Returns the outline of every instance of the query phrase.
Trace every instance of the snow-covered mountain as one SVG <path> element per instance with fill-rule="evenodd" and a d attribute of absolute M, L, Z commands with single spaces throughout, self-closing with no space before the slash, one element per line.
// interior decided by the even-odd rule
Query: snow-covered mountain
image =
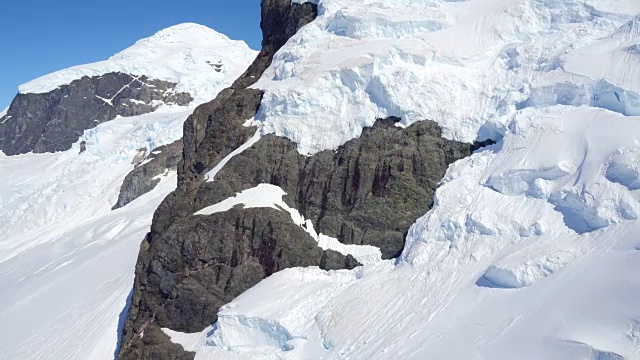
<path fill-rule="evenodd" d="M 0 157 L 0 169 L 13 175 L 2 180 L 0 228 L 5 235 L 0 243 L 0 289 L 8 289 L 0 301 L 0 343 L 0 357 L 10 359 L 105 358 L 134 359 L 565 359 L 640 360 L 640 282 L 635 275 L 640 269 L 640 102 L 637 82 L 640 72 L 640 2 L 633 0 L 322 0 L 316 1 L 264 0 L 262 12 L 263 48 L 246 72 L 239 69 L 213 101 L 179 113 L 161 106 L 149 114 L 111 120 L 87 131 L 67 152 Z M 49 92 L 83 75 L 98 76 L 112 71 L 136 73 L 135 55 L 127 65 L 92 65 L 69 70 L 21 88 Z M 136 155 L 137 168 L 170 161 L 152 149 L 178 139 L 183 129 L 182 156 L 173 173 L 156 164 L 148 169 L 159 181 L 149 193 L 143 175 L 126 176 Z M 173 61 L 175 78 L 153 68 L 144 73 L 198 99 L 190 67 Z M 123 191 L 135 200 L 110 212 Z M 131 48 L 146 55 L 146 39 Z M 212 34 L 204 43 L 222 41 Z M 194 62 L 207 56 L 194 52 Z M 131 286 L 136 255 L 135 284 Z"/>
<path fill-rule="evenodd" d="M 148 38 L 142 40 L 105 61 L 64 69 L 34 80 L 19 87 L 20 92 L 0 120 L 0 150 L 9 155 L 27 153 L 32 151 L 38 153 L 68 150 L 83 131 L 120 116 L 125 117 L 140 115 L 156 111 L 182 111 L 184 107 L 192 108 L 211 99 L 246 69 L 248 59 L 255 57 L 256 53 L 243 42 L 231 40 L 227 37 L 201 25 L 189 23 L 167 28 Z"/>
<path fill-rule="evenodd" d="M 193 23 L 184 23 L 161 30 L 152 36 L 141 40 L 104 61 L 68 68 L 46 75 L 19 86 L 20 93 L 46 93 L 68 84 L 85 76 L 90 77 L 99 76 L 109 73 L 121 73 L 146 76 L 151 79 L 167 81 L 176 84 L 175 91 L 189 93 L 197 105 L 210 100 L 221 90 L 227 86 L 230 78 L 235 79 L 246 69 L 248 58 L 256 54 L 242 41 L 233 40 L 205 26 Z"/>
<path fill-rule="evenodd" d="M 133 281 L 135 263 L 140 243 L 149 228 L 155 208 L 176 186 L 175 163 L 164 162 L 149 170 L 155 159 L 164 159 L 173 148 L 164 146 L 180 140 L 184 121 L 197 105 L 213 97 L 223 88 L 230 85 L 246 68 L 256 55 L 244 42 L 233 41 L 211 29 L 195 24 L 184 24 L 168 28 L 103 62 L 66 69 L 21 86 L 22 96 L 33 96 L 31 92 L 46 91 L 52 94 L 60 87 L 86 76 L 98 76 L 115 71 L 147 78 L 149 83 L 158 80 L 176 82 L 178 91 L 190 93 L 192 100 L 184 106 L 160 106 L 146 115 L 120 116 L 91 127 L 78 134 L 68 150 L 62 152 L 8 156 L 0 154 L 0 247 L 0 359 L 113 359 L 125 307 Z M 138 198 L 124 207 L 111 211 L 121 193 L 121 184 L 138 185 L 137 179 L 157 176 L 156 180 L 150 179 L 152 191 L 144 194 L 149 188 L 130 189 Z M 23 106 L 29 108 L 31 102 L 15 102 L 9 110 L 22 115 Z M 148 170 L 141 177 L 128 181 L 127 175 L 141 169 Z M 85 85 L 77 93 L 80 97 L 92 94 L 95 89 Z M 1 115 L 6 123 L 13 121 L 28 123 L 28 119 L 5 116 Z M 78 118 L 82 119 L 84 109 L 76 108 Z M 220 64 L 221 71 L 217 71 L 215 64 Z M 53 112 L 61 111 L 54 106 Z"/>

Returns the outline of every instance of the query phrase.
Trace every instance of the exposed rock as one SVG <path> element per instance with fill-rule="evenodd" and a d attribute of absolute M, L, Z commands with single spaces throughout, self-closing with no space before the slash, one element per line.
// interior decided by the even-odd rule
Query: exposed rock
<path fill-rule="evenodd" d="M 276 210 L 254 209 L 242 210 L 236 209 L 205 217 L 193 216 L 194 198 L 202 181 L 203 173 L 245 142 L 255 133 L 255 128 L 243 126 L 244 122 L 257 114 L 263 91 L 246 88 L 256 82 L 269 65 L 276 51 L 302 26 L 313 20 L 317 14 L 317 6 L 312 4 L 292 4 L 290 0 L 262 0 L 263 49 L 248 70 L 229 88 L 221 92 L 212 102 L 199 106 L 184 124 L 184 141 L 183 158 L 178 167 L 178 186 L 175 192 L 168 196 L 156 211 L 151 230 L 141 247 L 137 265 L 133 299 L 123 331 L 123 344 L 118 359 L 146 359 L 152 353 L 172 352 L 175 345 L 166 339 L 148 346 L 141 335 L 147 328 L 167 327 L 179 331 L 198 331 L 215 321 L 219 307 L 275 271 L 294 266 L 322 266 L 327 269 L 352 267 L 358 265 L 354 259 L 331 251 L 322 251 L 307 233 L 292 222 L 288 214 Z"/>
<path fill-rule="evenodd" d="M 246 87 L 255 82 L 269 65 L 274 54 L 298 28 L 312 20 L 318 9 L 312 4 L 291 4 L 290 0 L 264 0 L 262 25 L 264 36 L 263 49 L 244 75 L 211 102 L 200 106 L 185 123 L 183 158 L 178 167 L 178 187 L 157 209 L 150 232 L 142 245 L 137 265 L 133 299 L 123 331 L 123 346 L 118 359 L 143 359 L 152 352 L 173 351 L 175 345 L 165 340 L 147 344 L 141 335 L 149 329 L 169 328 L 176 331 L 197 332 L 216 321 L 219 308 L 272 273 L 292 266 L 319 266 L 325 269 L 352 268 L 358 264 L 352 257 L 320 249 L 312 237 L 292 221 L 286 212 L 268 208 L 231 210 L 206 216 L 194 216 L 195 212 L 263 182 L 281 186 L 287 193 L 285 201 L 313 222 L 316 230 L 339 239 L 343 243 L 377 245 L 386 259 L 397 256 L 403 248 L 405 235 L 411 224 L 431 207 L 435 190 L 449 164 L 472 153 L 473 145 L 444 140 L 439 125 L 430 121 L 419 122 L 405 129 L 396 127 L 394 118 L 377 121 L 374 127 L 364 130 L 360 138 L 352 140 L 335 151 L 324 151 L 310 157 L 300 156 L 293 141 L 271 135 L 261 138 L 254 146 L 231 159 L 218 173 L 214 182 L 204 182 L 204 174 L 231 152 L 246 142 L 257 130 L 242 125 L 257 113 L 263 93 Z"/>
<path fill-rule="evenodd" d="M 314 239 L 299 226 L 293 223 L 287 212 L 269 208 L 235 209 L 206 216 L 193 216 L 174 224 L 161 236 L 142 246 L 149 248 L 140 256 L 137 273 L 140 289 L 134 295 L 134 303 L 141 300 L 141 311 L 152 311 L 155 317 L 154 321 L 161 326 L 184 332 L 197 332 L 216 321 L 218 309 L 266 277 L 282 269 L 300 266 L 320 266 L 326 269 L 354 268 L 358 263 L 351 257 L 338 256 L 332 251 L 324 251 L 318 247 Z"/>
<path fill-rule="evenodd" d="M 181 139 L 170 144 L 159 147 L 155 149 L 145 158 L 145 149 L 142 149 L 142 157 L 135 159 L 136 167 L 127 175 L 122 184 L 117 202 L 113 208 L 114 210 L 124 206 L 141 196 L 154 189 L 161 179 L 156 178 L 170 170 L 176 170 L 178 164 L 181 159 L 183 143 Z"/>
<path fill-rule="evenodd" d="M 296 208 L 308 219 L 312 220 L 317 231 L 336 238 L 344 244 L 372 245 L 380 248 L 385 259 L 397 257 L 403 248 L 406 233 L 415 220 L 431 209 L 436 188 L 451 163 L 471 154 L 473 145 L 442 139 L 440 127 L 433 121 L 417 122 L 405 129 L 394 126 L 394 119 L 377 120 L 373 127 L 364 130 L 360 138 L 349 141 L 336 151 L 324 151 L 309 157 L 302 156 L 296 151 L 297 145 L 289 140 L 272 135 L 261 138 L 254 146 L 235 156 L 217 174 L 214 182 L 202 183 L 194 199 L 194 209 L 199 210 L 261 183 L 268 183 L 279 186 L 289 195 L 284 199 L 289 206 Z"/>
<path fill-rule="evenodd" d="M 79 153 L 81 154 L 86 151 L 86 140 L 85 142 L 84 140 L 80 142 L 80 146 Z"/>
<path fill-rule="evenodd" d="M 84 77 L 47 93 L 39 94 L 18 94 L 14 99 L 7 113 L 6 121 L 0 123 L 0 148 L 7 156 L 29 152 L 42 153 L 68 150 L 78 139 L 86 129 L 93 128 L 99 124 L 113 119 L 117 116 L 134 116 L 152 112 L 162 104 L 187 105 L 193 100 L 188 93 L 178 93 L 173 90 L 177 84 L 169 82 L 149 79 L 144 76 L 139 77 L 122 73 L 110 73 L 100 76 Z"/>
<path fill-rule="evenodd" d="M 497 144 L 497 143 L 495 140 L 491 139 L 485 139 L 487 140 L 479 141 L 475 141 L 472 145 L 471 150 L 472 152 L 492 145 Z"/>
<path fill-rule="evenodd" d="M 335 151 L 324 151 L 309 157 L 299 155 L 295 142 L 272 135 L 264 136 L 254 146 L 235 156 L 217 174 L 214 182 L 204 182 L 204 174 L 231 152 L 246 142 L 257 130 L 242 125 L 257 113 L 263 92 L 245 88 L 254 83 L 268 66 L 274 54 L 298 28 L 314 18 L 318 11 L 313 4 L 294 5 L 288 0 L 264 0 L 263 5 L 263 49 L 247 72 L 213 101 L 198 107 L 185 123 L 183 160 L 178 166 L 178 188 L 157 208 L 151 230 L 142 245 L 137 265 L 133 299 L 125 326 L 120 359 L 141 359 L 148 350 L 139 336 L 149 328 L 169 328 L 176 331 L 197 332 L 216 321 L 219 308 L 272 273 L 293 266 L 319 266 L 325 269 L 352 268 L 358 264 L 352 257 L 320 249 L 308 233 L 292 222 L 287 212 L 268 208 L 231 210 L 206 216 L 194 216 L 195 212 L 263 182 L 282 187 L 287 193 L 285 201 L 313 222 L 316 230 L 348 244 L 365 244 L 379 247 L 384 258 L 392 258 L 402 251 L 406 233 L 413 222 L 431 207 L 436 187 L 451 163 L 470 154 L 474 145 L 442 139 L 440 127 L 433 121 L 419 122 L 405 129 L 396 126 L 397 118 L 378 120 L 374 127 L 364 130 L 360 138 L 348 142 Z M 154 349 L 171 348 L 176 344 L 153 343 Z"/>
<path fill-rule="evenodd" d="M 156 218 L 179 208 L 187 212 L 173 218 L 161 231 L 149 234 L 142 247 L 136 271 L 136 286 L 126 331 L 141 333 L 149 324 L 184 332 L 197 332 L 216 321 L 219 308 L 272 273 L 292 266 L 319 266 L 326 269 L 352 268 L 358 264 L 351 256 L 345 257 L 332 251 L 322 251 L 305 231 L 293 223 L 286 212 L 268 208 L 231 210 L 207 216 L 192 216 L 194 212 L 262 183 L 269 183 L 280 186 L 289 194 L 285 200 L 313 221 L 315 228 L 346 243 L 380 246 L 384 258 L 396 256 L 403 249 L 405 233 L 414 221 L 431 207 L 434 193 L 449 164 L 471 153 L 472 145 L 443 139 L 439 125 L 431 121 L 418 122 L 405 129 L 396 127 L 394 120 L 377 120 L 374 127 L 364 130 L 360 138 L 352 140 L 335 151 L 324 151 L 308 158 L 298 153 L 296 144 L 287 139 L 271 135 L 261 138 L 254 146 L 235 156 L 218 173 L 214 182 L 189 181 L 196 190 L 189 194 L 190 198 L 171 197 L 156 213 Z"/>
<path fill-rule="evenodd" d="M 132 350 L 136 355 L 136 360 L 192 360 L 196 354 L 184 351 L 184 349 L 181 345 L 173 344 L 168 336 L 162 332 L 160 328 L 157 325 L 153 324 L 146 328 L 140 341 L 132 345 Z"/>

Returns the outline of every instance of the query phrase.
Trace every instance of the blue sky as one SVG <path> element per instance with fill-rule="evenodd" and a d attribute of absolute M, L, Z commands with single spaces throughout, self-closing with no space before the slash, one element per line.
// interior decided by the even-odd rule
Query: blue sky
<path fill-rule="evenodd" d="M 169 26 L 186 22 L 194 22 L 208 26 L 235 39 L 245 40 L 253 49 L 259 49 L 261 40 L 260 25 L 260 0 L 185 0 L 179 1 L 153 0 L 117 0 L 103 1 L 69 0 L 61 1 L 39 0 L 4 1 L 0 9 L 0 111 L 9 105 L 19 85 L 35 78 L 66 67 L 103 60 L 141 39 Z"/>

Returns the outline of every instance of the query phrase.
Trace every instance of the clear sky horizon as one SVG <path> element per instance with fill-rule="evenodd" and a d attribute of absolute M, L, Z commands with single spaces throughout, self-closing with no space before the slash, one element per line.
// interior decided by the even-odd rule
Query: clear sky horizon
<path fill-rule="evenodd" d="M 142 0 L 130 1 L 116 0 L 101 2 L 71 0 L 65 1 L 23 0 L 6 2 L 1 6 L 0 21 L 0 48 L 3 54 L 0 58 L 0 112 L 9 105 L 16 94 L 19 85 L 46 74 L 68 67 L 103 60 L 166 27 L 187 22 L 200 23 L 237 40 L 244 40 L 252 48 L 258 50 L 261 42 L 260 21 L 260 0 L 213 1 L 209 0 L 186 0 L 181 2 L 161 0 Z"/>

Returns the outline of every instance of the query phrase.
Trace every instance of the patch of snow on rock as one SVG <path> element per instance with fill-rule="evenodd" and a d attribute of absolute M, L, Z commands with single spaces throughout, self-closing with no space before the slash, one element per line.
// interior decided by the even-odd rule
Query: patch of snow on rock
<path fill-rule="evenodd" d="M 195 215 L 209 215 L 220 212 L 226 211 L 238 205 L 242 205 L 245 208 L 256 208 L 267 207 L 287 211 L 290 215 L 295 224 L 301 227 L 315 239 L 323 250 L 332 249 L 344 255 L 351 255 L 363 264 L 373 263 L 381 261 L 381 253 L 378 247 L 367 245 L 350 245 L 342 244 L 336 239 L 316 232 L 311 221 L 303 217 L 299 211 L 288 206 L 281 198 L 286 194 L 280 187 L 269 184 L 261 184 L 253 188 L 245 190 L 235 196 L 224 200 L 216 204 L 204 208 L 196 212 Z"/>

